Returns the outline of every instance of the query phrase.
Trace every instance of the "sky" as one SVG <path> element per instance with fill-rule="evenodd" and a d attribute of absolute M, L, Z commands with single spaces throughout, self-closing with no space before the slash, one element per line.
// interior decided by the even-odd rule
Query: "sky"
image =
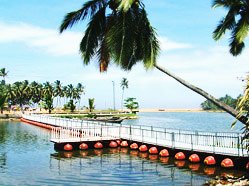
<path fill-rule="evenodd" d="M 115 84 L 115 107 L 120 109 L 122 91 L 120 87 L 121 78 L 127 78 L 129 82 L 129 87 L 125 92 L 125 97 L 135 97 L 139 103 L 140 108 L 162 108 L 166 109 L 187 108 L 200 108 L 200 103 L 206 99 L 186 88 L 171 78 L 156 69 L 147 71 L 139 63 L 129 72 L 124 72 L 114 65 L 110 66 L 107 73 L 100 73 L 94 58 L 89 66 L 84 66 L 79 52 L 79 43 L 84 34 L 87 22 L 80 23 L 70 30 L 60 35 L 58 29 L 66 13 L 79 9 L 86 0 L 45 0 L 41 1 L 33 0 L 0 0 L 0 68 L 6 68 L 9 72 L 6 81 L 10 83 L 25 80 L 42 82 L 60 80 L 63 85 L 82 83 L 85 87 L 85 93 L 82 97 L 82 105 L 87 105 L 88 98 L 95 98 L 96 109 L 113 108 L 113 80 Z M 218 98 L 227 94 L 236 97 L 243 92 L 244 83 L 240 79 L 245 77 L 248 70 L 249 48 L 245 48 L 243 54 L 237 57 L 230 56 L 228 47 L 229 33 L 219 42 L 212 40 L 212 33 L 221 18 L 225 15 L 226 11 L 222 9 L 215 9 L 211 8 L 212 0 L 195 1 L 183 0 L 179 1 L 169 0 L 159 0 L 155 1 L 143 0 L 151 23 L 156 30 L 161 44 L 161 49 L 158 64 L 191 83 L 199 87 Z M 248 38 L 246 44 L 248 45 Z"/>

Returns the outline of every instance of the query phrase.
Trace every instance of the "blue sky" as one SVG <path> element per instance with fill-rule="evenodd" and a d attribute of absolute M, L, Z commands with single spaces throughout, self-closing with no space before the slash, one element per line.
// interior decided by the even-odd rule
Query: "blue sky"
<path fill-rule="evenodd" d="M 119 85 L 122 78 L 126 77 L 129 81 L 129 88 L 125 93 L 125 97 L 136 97 L 141 108 L 200 108 L 200 103 L 206 99 L 191 91 L 157 70 L 145 71 L 141 65 L 135 66 L 131 72 L 123 72 L 113 65 L 109 69 L 108 73 L 100 74 L 94 59 L 90 66 L 83 66 L 78 50 L 80 40 L 84 33 L 86 22 L 79 24 L 74 28 L 60 35 L 57 30 L 65 14 L 79 8 L 86 1 L 74 0 L 45 0 L 41 1 L 33 0 L 1 0 L 0 11 L 0 68 L 6 67 L 9 72 L 8 83 L 26 79 L 42 82 L 48 81 L 53 82 L 58 79 L 65 85 L 70 83 L 74 84 L 81 82 L 86 87 L 82 102 L 86 105 L 87 98 L 96 98 L 96 108 L 112 108 L 112 81 L 115 81 L 116 99 L 116 107 L 120 107 L 121 90 Z M 229 35 L 225 36 L 222 41 L 216 42 L 212 39 L 212 32 L 220 19 L 225 13 L 224 9 L 211 9 L 211 1 L 195 1 L 183 0 L 179 1 L 169 0 L 159 0 L 155 1 L 143 0 L 152 24 L 157 29 L 162 49 L 158 63 L 169 70 L 217 97 L 229 94 L 235 97 L 243 91 L 243 83 L 237 77 L 244 77 L 248 71 L 248 64 L 249 53 L 247 48 L 241 56 L 235 58 L 229 54 L 227 45 Z"/>

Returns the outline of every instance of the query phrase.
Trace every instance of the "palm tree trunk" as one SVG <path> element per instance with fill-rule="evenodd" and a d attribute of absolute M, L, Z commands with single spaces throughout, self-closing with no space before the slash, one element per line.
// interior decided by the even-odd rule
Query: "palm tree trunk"
<path fill-rule="evenodd" d="M 159 70 L 164 73 L 171 77 L 186 87 L 192 90 L 200 95 L 204 97 L 208 100 L 212 102 L 223 110 L 230 114 L 231 115 L 236 118 L 241 122 L 245 124 L 246 124 L 248 120 L 249 119 L 244 116 L 242 116 L 238 117 L 238 111 L 237 111 L 231 107 L 222 102 L 218 100 L 214 97 L 208 93 L 201 89 L 191 84 L 179 77 L 173 74 L 164 68 L 157 65 L 157 64 L 153 65 Z"/>

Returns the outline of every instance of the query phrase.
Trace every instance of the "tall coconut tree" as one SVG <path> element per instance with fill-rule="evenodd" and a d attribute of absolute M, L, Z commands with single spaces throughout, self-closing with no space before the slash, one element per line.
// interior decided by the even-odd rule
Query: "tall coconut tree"
<path fill-rule="evenodd" d="M 53 85 L 49 82 L 47 82 L 43 84 L 43 95 L 42 99 L 43 103 L 43 107 L 46 111 L 47 109 L 49 113 L 50 114 L 54 108 L 53 104 L 54 98 L 55 93 Z"/>
<path fill-rule="evenodd" d="M 61 96 L 63 99 L 63 105 L 66 104 L 67 100 L 68 90 L 68 86 L 62 86 L 62 92 Z"/>
<path fill-rule="evenodd" d="M 106 71 L 110 62 L 114 62 L 115 63 L 124 70 L 131 70 L 136 63 L 141 62 L 146 69 L 156 68 L 167 75 L 173 78 L 181 84 L 208 99 L 225 111 L 235 117 L 239 114 L 236 110 L 221 102 L 217 99 L 203 90 L 191 84 L 162 67 L 156 63 L 159 53 L 159 42 L 155 30 L 151 25 L 147 17 L 147 14 L 144 5 L 141 0 L 89 0 L 80 9 L 67 14 L 62 22 L 60 28 L 60 32 L 62 32 L 76 24 L 78 22 L 90 18 L 90 20 L 80 44 L 80 50 L 84 64 L 87 65 L 90 63 L 90 59 L 97 55 L 100 71 L 102 72 Z M 241 115 L 238 119 L 244 123 L 249 119 Z"/>
<path fill-rule="evenodd" d="M 60 105 L 61 103 L 60 104 L 60 99 L 62 95 L 62 90 L 63 92 L 62 87 L 62 85 L 60 81 L 58 80 L 57 79 L 54 83 L 54 86 L 55 96 L 57 100 L 56 101 L 56 106 Z"/>
<path fill-rule="evenodd" d="M 123 105 L 124 91 L 126 89 L 128 89 L 128 82 L 127 78 L 122 78 L 120 85 L 122 90 L 122 94 L 121 107 L 123 111 L 123 107 L 124 103 Z"/>
<path fill-rule="evenodd" d="M 2 77 L 4 82 L 5 82 L 5 78 L 7 77 L 8 73 L 8 71 L 6 71 L 6 68 L 1 68 L 0 71 L 0 77 Z"/>
<path fill-rule="evenodd" d="M 6 103 L 7 97 L 6 85 L 2 84 L 0 84 L 0 113 L 2 114 Z"/>
<path fill-rule="evenodd" d="M 11 85 L 11 89 L 10 90 L 12 95 L 11 96 L 12 100 L 12 104 L 18 104 L 20 107 L 22 112 L 24 111 L 23 108 L 24 105 L 29 105 L 32 97 L 31 91 L 28 80 L 23 80 L 25 81 L 20 82 L 22 81 L 15 82 L 15 83 Z"/>
<path fill-rule="evenodd" d="M 76 104 L 75 100 L 78 100 L 80 96 L 79 97 L 79 92 L 77 88 L 75 88 L 72 84 L 68 84 L 70 85 L 67 85 L 66 93 L 66 97 L 70 99 L 69 100 L 67 104 L 71 103 L 69 104 L 73 105 L 71 104 L 75 105 Z"/>
<path fill-rule="evenodd" d="M 76 87 L 76 90 L 78 94 L 77 101 L 78 99 L 78 109 L 80 109 L 80 103 L 82 94 L 86 93 L 85 92 L 85 90 L 83 89 L 85 89 L 83 85 L 81 84 L 83 83 L 78 83 Z"/>
<path fill-rule="evenodd" d="M 94 111 L 93 110 L 95 109 L 94 101 L 96 100 L 93 98 L 89 98 L 88 101 L 88 108 L 90 113 Z"/>
<path fill-rule="evenodd" d="M 35 81 L 34 81 L 30 83 L 30 86 L 32 97 L 31 99 L 33 103 L 37 105 L 41 100 L 43 95 L 43 88 L 42 84 L 39 83 Z"/>
<path fill-rule="evenodd" d="M 245 40 L 248 35 L 249 29 L 249 1 L 247 0 L 214 0 L 213 2 L 213 6 L 214 8 L 221 7 L 225 8 L 227 11 L 226 17 L 222 18 L 216 29 L 215 29 L 213 33 L 213 37 L 215 40 L 219 40 L 226 32 L 227 31 L 231 31 L 230 44 L 229 43 L 230 49 L 230 53 L 235 56 L 239 55 L 242 51 L 245 46 Z"/>

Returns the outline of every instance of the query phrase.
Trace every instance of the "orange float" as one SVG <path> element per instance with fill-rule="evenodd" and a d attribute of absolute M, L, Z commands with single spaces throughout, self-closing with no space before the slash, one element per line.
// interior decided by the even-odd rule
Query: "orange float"
<path fill-rule="evenodd" d="M 228 158 L 224 159 L 221 163 L 221 166 L 225 168 L 227 168 L 234 167 L 234 163 L 233 162 L 230 158 Z"/>
<path fill-rule="evenodd" d="M 156 147 L 152 147 L 149 149 L 149 153 L 152 154 L 158 154 L 158 151 Z"/>
<path fill-rule="evenodd" d="M 114 141 L 111 141 L 109 145 L 109 147 L 114 148 L 115 148 L 119 145 Z"/>
<path fill-rule="evenodd" d="M 199 163 L 200 161 L 200 159 L 198 155 L 197 154 L 193 154 L 189 157 L 189 161 L 193 163 Z"/>
<path fill-rule="evenodd" d="M 179 152 L 175 154 L 175 159 L 180 160 L 184 160 L 186 158 L 184 153 L 183 152 Z"/>
<path fill-rule="evenodd" d="M 246 165 L 246 169 L 249 169 L 249 161 Z"/>
<path fill-rule="evenodd" d="M 96 144 L 95 142 L 94 148 L 97 149 L 102 149 L 103 147 L 102 143 L 98 142 Z"/>
<path fill-rule="evenodd" d="M 88 149 L 88 145 L 85 143 L 81 143 L 79 146 L 80 151 L 81 150 L 85 150 Z"/>
<path fill-rule="evenodd" d="M 139 151 L 142 152 L 146 152 L 148 149 L 146 145 L 142 145 L 139 147 Z"/>
<path fill-rule="evenodd" d="M 169 155 L 169 153 L 167 149 L 164 149 L 160 151 L 159 155 L 162 157 L 168 157 Z"/>
<path fill-rule="evenodd" d="M 118 147 L 121 143 L 121 140 L 117 139 L 119 140 L 116 140 L 116 142 L 118 145 Z"/>
<path fill-rule="evenodd" d="M 65 146 L 64 144 L 64 149 L 65 151 L 69 151 L 73 150 L 73 146 L 70 144 L 66 144 Z"/>
<path fill-rule="evenodd" d="M 128 147 L 129 146 L 127 141 L 122 141 L 120 145 L 122 147 Z"/>
<path fill-rule="evenodd" d="M 134 150 L 138 149 L 138 147 L 137 143 L 132 143 L 130 146 L 130 148 Z"/>
<path fill-rule="evenodd" d="M 204 164 L 209 165 L 215 165 L 216 163 L 216 161 L 214 157 L 213 156 L 209 156 L 204 159 Z"/>

